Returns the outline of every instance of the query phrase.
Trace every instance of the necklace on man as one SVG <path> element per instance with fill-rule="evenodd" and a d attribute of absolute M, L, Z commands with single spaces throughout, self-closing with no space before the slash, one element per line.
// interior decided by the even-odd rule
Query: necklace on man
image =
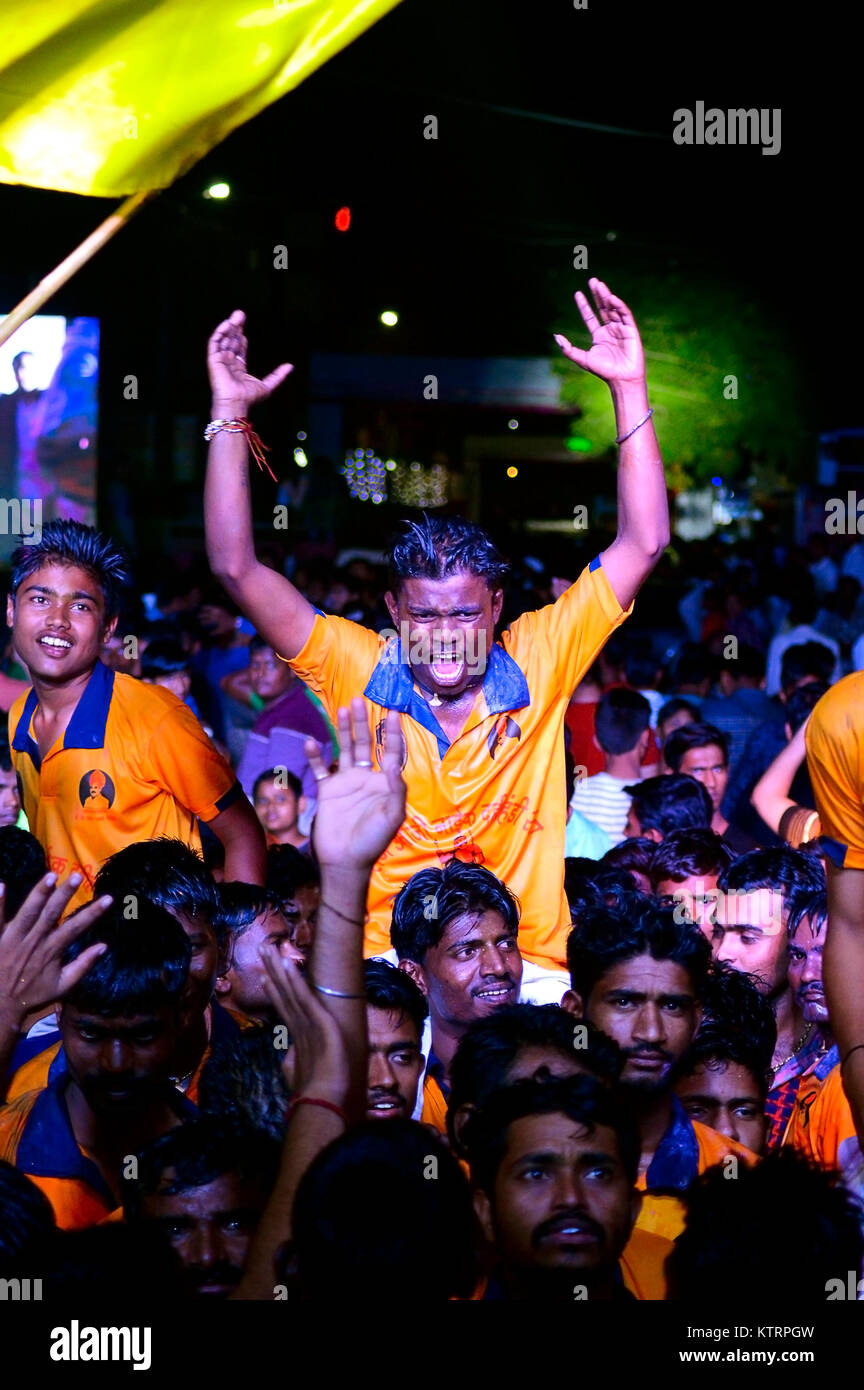
<path fill-rule="evenodd" d="M 807 1042 L 815 1025 L 811 1022 L 806 1025 L 802 1034 L 794 1046 L 792 1051 L 774 1070 L 775 1075 L 779 1073 L 796 1055 Z"/>

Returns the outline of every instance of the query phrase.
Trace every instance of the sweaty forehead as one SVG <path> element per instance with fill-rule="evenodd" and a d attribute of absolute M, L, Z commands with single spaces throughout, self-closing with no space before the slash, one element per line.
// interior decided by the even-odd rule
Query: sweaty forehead
<path fill-rule="evenodd" d="M 479 607 L 487 605 L 490 601 L 491 591 L 485 579 L 469 572 L 458 572 L 441 579 L 431 579 L 423 577 L 405 578 L 401 583 L 399 593 L 400 602 L 408 607 L 428 607 L 434 609 L 442 608 L 446 610 L 465 605 Z"/>
<path fill-rule="evenodd" d="M 689 972 L 677 962 L 669 960 L 656 960 L 649 955 L 640 955 L 613 965 L 598 981 L 594 993 L 601 991 L 607 993 L 614 990 L 626 990 L 648 995 L 673 994 L 694 994 L 693 983 Z"/>
<path fill-rule="evenodd" d="M 493 910 L 481 910 L 461 913 L 446 925 L 439 945 L 441 949 L 447 949 L 464 939 L 493 941 L 504 935 L 512 934 L 501 914 Z"/>

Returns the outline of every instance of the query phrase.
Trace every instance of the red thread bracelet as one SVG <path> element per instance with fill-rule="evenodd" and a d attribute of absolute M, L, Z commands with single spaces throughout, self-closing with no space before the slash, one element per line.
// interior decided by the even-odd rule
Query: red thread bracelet
<path fill-rule="evenodd" d="M 300 1096 L 293 1099 L 289 1105 L 286 1117 L 286 1123 L 291 1119 L 296 1108 L 303 1104 L 316 1106 L 331 1112 L 339 1118 L 347 1128 L 349 1119 L 343 1109 L 336 1104 L 323 1099 L 311 1096 Z"/>

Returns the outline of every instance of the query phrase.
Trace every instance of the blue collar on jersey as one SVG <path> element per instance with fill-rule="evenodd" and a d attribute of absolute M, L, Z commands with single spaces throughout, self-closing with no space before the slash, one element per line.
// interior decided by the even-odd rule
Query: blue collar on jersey
<path fill-rule="evenodd" d="M 63 749 L 101 749 L 105 746 L 106 727 L 115 680 L 115 672 L 98 660 L 74 711 L 64 734 Z M 16 751 L 29 753 L 37 771 L 41 769 L 41 759 L 37 744 L 29 733 L 32 717 L 38 702 L 36 691 L 31 687 L 12 740 L 12 746 Z"/>
<path fill-rule="evenodd" d="M 364 691 L 365 698 L 383 707 L 406 713 L 436 737 L 441 758 L 448 751 L 450 743 L 426 700 L 416 693 L 409 663 L 404 659 L 401 639 L 394 637 L 385 647 Z M 482 687 L 490 716 L 527 707 L 531 701 L 525 674 L 514 660 L 497 641 L 491 645 Z"/>
<path fill-rule="evenodd" d="M 684 1190 L 698 1174 L 699 1154 L 698 1142 L 693 1124 L 677 1097 L 673 1096 L 672 1101 L 673 1112 L 671 1122 L 658 1145 L 646 1175 L 646 1186 L 648 1191 L 659 1189 Z"/>

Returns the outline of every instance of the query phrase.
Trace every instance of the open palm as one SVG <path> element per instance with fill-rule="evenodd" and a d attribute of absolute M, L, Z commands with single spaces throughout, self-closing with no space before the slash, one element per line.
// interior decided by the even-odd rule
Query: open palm
<path fill-rule="evenodd" d="M 352 703 L 353 726 L 348 709 L 339 709 L 337 718 L 340 752 L 338 772 L 328 776 L 317 745 L 310 741 L 305 748 L 318 783 L 318 803 L 313 829 L 313 843 L 319 862 L 333 866 L 370 867 L 388 846 L 405 818 L 406 786 L 401 774 L 402 735 L 398 711 L 387 711 L 379 772 L 372 765 L 371 738 L 364 701 L 356 698 Z"/>
<path fill-rule="evenodd" d="M 565 356 L 584 369 L 608 382 L 642 381 L 645 372 L 643 351 L 640 336 L 631 312 L 623 300 L 614 295 L 603 282 L 593 277 L 589 282 L 597 312 L 582 291 L 575 293 L 575 300 L 592 340 L 590 349 L 582 349 L 572 345 L 566 337 L 556 334 L 555 339 Z"/>

